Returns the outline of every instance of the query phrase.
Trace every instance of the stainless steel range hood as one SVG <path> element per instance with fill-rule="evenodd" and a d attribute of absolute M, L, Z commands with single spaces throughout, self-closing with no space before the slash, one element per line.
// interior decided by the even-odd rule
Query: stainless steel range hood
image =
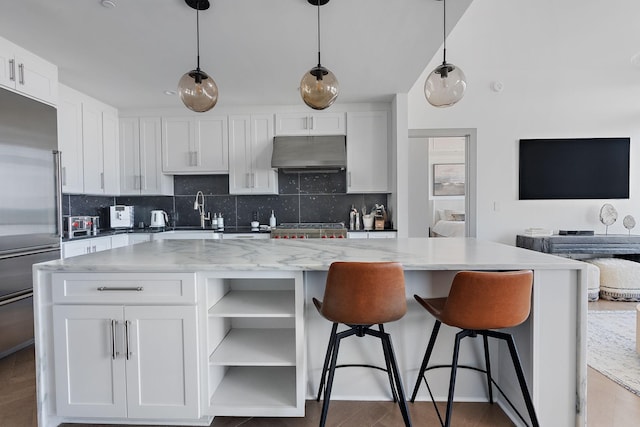
<path fill-rule="evenodd" d="M 271 164 L 273 168 L 282 169 L 285 173 L 308 172 L 337 172 L 346 168 L 346 137 L 342 135 L 330 135 L 328 136 L 275 136 L 273 144 L 273 151 Z"/>

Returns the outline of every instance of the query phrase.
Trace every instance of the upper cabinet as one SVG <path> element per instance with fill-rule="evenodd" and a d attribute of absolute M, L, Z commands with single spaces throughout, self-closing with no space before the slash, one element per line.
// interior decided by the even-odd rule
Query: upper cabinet
<path fill-rule="evenodd" d="M 388 167 L 388 113 L 384 111 L 373 111 L 369 112 L 353 112 L 347 113 L 348 126 L 347 139 L 347 193 L 385 193 L 389 191 Z"/>
<path fill-rule="evenodd" d="M 58 107 L 57 111 L 58 129 L 58 147 L 62 154 L 61 159 L 62 191 L 65 193 L 74 193 L 78 194 L 84 192 L 83 146 L 82 139 L 82 100 L 80 94 L 64 86 L 60 85 Z"/>
<path fill-rule="evenodd" d="M 197 117 L 162 117 L 162 169 L 165 174 L 223 174 L 229 172 L 228 155 L 228 140 L 227 117 L 223 116 Z"/>
<path fill-rule="evenodd" d="M 346 135 L 345 113 L 308 113 L 304 112 L 302 113 L 277 113 L 275 117 L 276 121 L 275 135 Z"/>
<path fill-rule="evenodd" d="M 173 176 L 162 174 L 161 140 L 161 117 L 146 117 L 136 118 L 120 118 L 120 195 L 173 195 Z"/>
<path fill-rule="evenodd" d="M 53 105 L 57 105 L 58 91 L 58 70 L 56 66 L 4 39 L 0 37 L 0 85 L 9 89 Z"/>
<path fill-rule="evenodd" d="M 271 161 L 273 142 L 273 116 L 268 114 L 260 115 L 233 115 L 229 117 L 229 146 L 230 154 L 229 177 L 229 194 L 278 194 L 277 172 L 271 166 Z"/>
<path fill-rule="evenodd" d="M 119 194 L 118 154 L 119 150 L 118 135 L 118 115 L 117 110 L 70 88 L 60 85 L 60 96 L 61 102 L 58 108 L 58 145 L 62 155 L 62 170 L 63 192 L 73 193 L 115 195 Z"/>

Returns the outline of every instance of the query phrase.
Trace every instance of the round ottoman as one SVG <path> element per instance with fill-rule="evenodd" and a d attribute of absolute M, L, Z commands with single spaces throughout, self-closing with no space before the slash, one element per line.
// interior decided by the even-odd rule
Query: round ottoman
<path fill-rule="evenodd" d="M 613 301 L 640 301 L 640 263 L 618 258 L 596 258 L 588 261 L 600 269 L 600 298 Z"/>
<path fill-rule="evenodd" d="M 588 291 L 588 302 L 596 301 L 599 299 L 600 285 L 600 269 L 594 264 L 587 262 L 587 269 Z"/>

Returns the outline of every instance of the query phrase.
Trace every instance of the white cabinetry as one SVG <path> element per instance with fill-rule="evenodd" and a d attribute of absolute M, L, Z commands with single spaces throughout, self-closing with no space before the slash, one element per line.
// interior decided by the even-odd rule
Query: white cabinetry
<path fill-rule="evenodd" d="M 62 245 L 62 258 L 67 258 L 92 253 L 98 252 L 111 249 L 111 236 L 103 236 L 105 237 L 85 238 L 80 240 L 63 242 Z"/>
<path fill-rule="evenodd" d="M 270 239 L 270 233 L 221 233 L 224 240 L 234 239 L 238 240 L 257 239 Z"/>
<path fill-rule="evenodd" d="M 162 117 L 162 143 L 163 173 L 174 174 L 195 174 L 228 173 L 228 139 L 227 116 L 213 116 L 204 118 L 198 117 Z"/>
<path fill-rule="evenodd" d="M 63 192 L 74 193 L 119 195 L 118 152 L 118 115 L 117 110 L 70 88 L 60 85 L 61 103 L 59 107 L 58 128 L 58 141 L 62 157 Z"/>
<path fill-rule="evenodd" d="M 276 113 L 276 135 L 342 135 L 346 134 L 345 113 L 309 113 L 303 112 L 301 113 Z"/>
<path fill-rule="evenodd" d="M 120 118 L 120 195 L 173 195 L 173 176 L 162 174 L 161 135 L 161 119 L 157 117 Z"/>
<path fill-rule="evenodd" d="M 372 239 L 376 238 L 385 239 L 390 239 L 397 238 L 397 231 L 358 231 L 356 232 L 348 232 L 348 239 Z"/>
<path fill-rule="evenodd" d="M 230 152 L 229 177 L 229 194 L 278 194 L 277 172 L 271 166 L 271 159 L 273 147 L 273 115 L 231 115 L 229 119 L 229 148 Z"/>
<path fill-rule="evenodd" d="M 389 191 L 388 164 L 388 113 L 384 111 L 373 111 L 371 112 L 357 112 L 347 113 L 348 126 L 347 137 L 347 193 L 368 193 L 375 192 L 384 193 Z"/>
<path fill-rule="evenodd" d="M 53 307 L 54 363 L 56 371 L 56 408 L 58 416 L 157 420 L 172 419 L 194 419 L 199 417 L 197 338 L 197 321 L 195 301 L 195 281 L 193 275 L 173 274 L 152 275 L 146 274 L 68 274 L 53 275 Z"/>
<path fill-rule="evenodd" d="M 53 105 L 57 105 L 58 89 L 58 70 L 56 66 L 4 39 L 0 37 L 0 85 L 9 89 L 29 96 Z"/>
<path fill-rule="evenodd" d="M 302 276 L 300 272 L 267 274 L 247 272 L 244 276 L 236 272 L 232 276 L 210 275 L 205 278 L 207 297 L 207 310 L 203 310 L 202 322 L 207 325 L 206 329 L 207 344 L 201 346 L 201 359 L 207 363 L 208 382 L 203 384 L 204 411 L 207 415 L 220 416 L 304 416 L 305 385 L 303 307 Z"/>
<path fill-rule="evenodd" d="M 78 194 L 84 192 L 84 181 L 82 131 L 82 100 L 79 93 L 68 88 L 60 84 L 57 121 L 58 119 L 58 146 L 61 153 L 62 192 L 67 193 L 73 193 Z"/>

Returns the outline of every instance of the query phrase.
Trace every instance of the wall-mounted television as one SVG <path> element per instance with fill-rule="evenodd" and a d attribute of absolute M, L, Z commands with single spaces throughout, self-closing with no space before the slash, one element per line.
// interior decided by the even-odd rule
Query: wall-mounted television
<path fill-rule="evenodd" d="M 630 138 L 584 138 L 562 139 L 521 139 L 519 147 L 519 200 L 566 199 L 629 199 L 630 155 Z"/>

